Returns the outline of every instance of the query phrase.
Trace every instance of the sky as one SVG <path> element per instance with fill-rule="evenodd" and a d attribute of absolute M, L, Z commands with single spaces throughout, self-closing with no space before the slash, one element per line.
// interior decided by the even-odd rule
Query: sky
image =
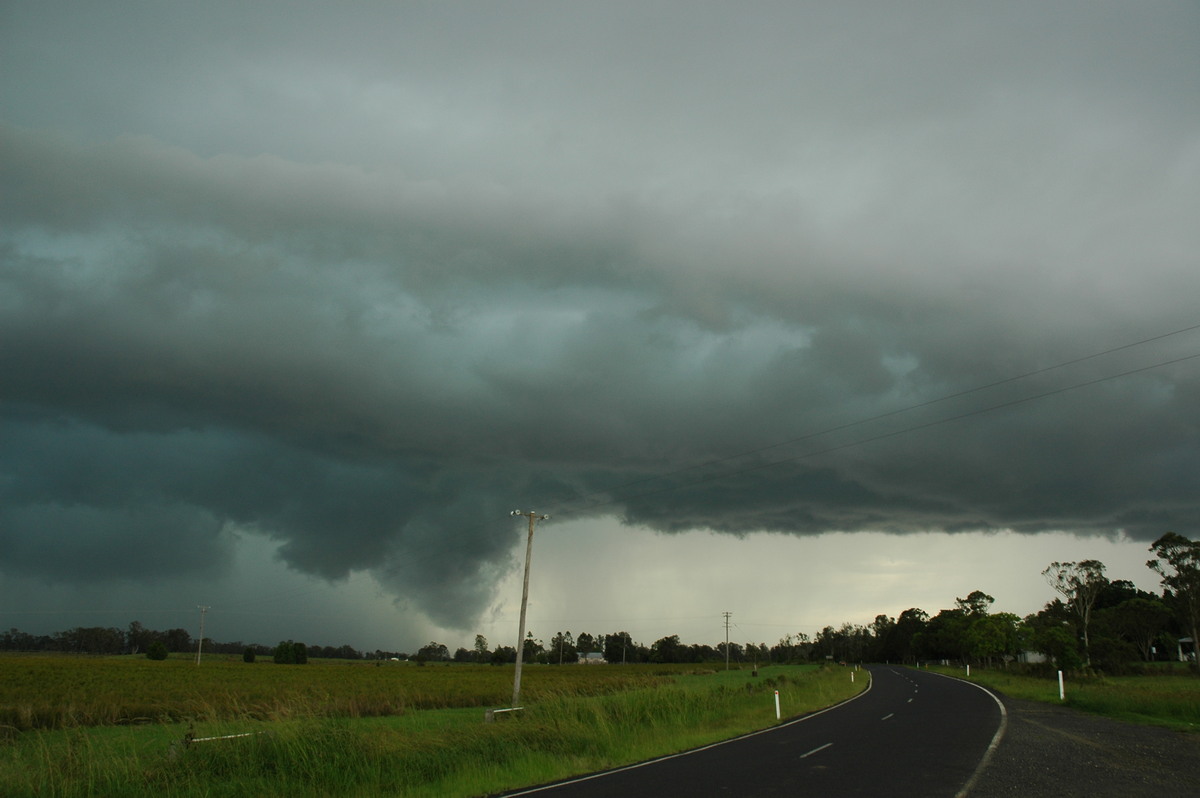
<path fill-rule="evenodd" d="M 550 514 L 535 530 L 528 627 L 540 639 L 565 630 L 719 643 L 730 611 L 735 642 L 765 642 L 919 607 L 933 614 L 977 588 L 997 598 L 993 610 L 1030 614 L 1055 596 L 1039 574 L 1051 561 L 1103 560 L 1110 576 L 1157 590 L 1147 547 L 1166 530 L 1197 537 L 1200 470 L 1200 7 L 1190 2 L 499 3 L 59 2 L 0 4 L 0 627 L 39 633 L 92 625 L 183 627 L 221 641 L 347 643 L 363 650 L 516 643 L 527 522 L 511 510 Z"/>

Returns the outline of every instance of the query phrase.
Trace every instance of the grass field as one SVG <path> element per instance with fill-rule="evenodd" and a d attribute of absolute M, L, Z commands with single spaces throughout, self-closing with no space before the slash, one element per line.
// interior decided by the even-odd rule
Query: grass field
<path fill-rule="evenodd" d="M 1190 732 L 1200 732 L 1200 677 L 1182 668 L 1164 670 L 1161 674 L 1117 677 L 1093 676 L 1066 676 L 1065 681 L 1065 701 L 1060 701 L 1057 679 L 1024 675 L 1014 672 L 973 668 L 969 679 L 1011 697 L 1060 704 L 1126 721 L 1164 726 Z M 961 677 L 966 677 L 962 669 L 934 667 L 933 670 Z"/>
<path fill-rule="evenodd" d="M 343 795 L 460 796 L 483 795 L 674 752 L 775 724 L 774 691 L 778 689 L 784 718 L 839 702 L 866 686 L 864 677 L 852 683 L 847 669 L 789 665 L 727 672 L 689 666 L 527 667 L 522 686 L 523 710 L 484 724 L 484 707 L 504 707 L 511 696 L 512 667 L 313 662 L 306 666 L 278 666 L 270 663 L 170 660 L 158 663 L 134 658 L 0 658 L 0 794 L 64 796 L 320 796 Z"/>
<path fill-rule="evenodd" d="M 511 699 L 512 669 L 484 666 L 357 662 L 337 660 L 315 661 L 309 666 L 279 666 L 269 661 L 246 664 L 239 658 L 207 659 L 198 667 L 190 657 L 156 662 L 136 657 L 56 657 L 0 657 L 0 725 L 22 730 L 183 720 L 272 719 L 306 716 L 346 717 L 351 718 L 398 715 L 413 710 L 498 706 Z M 528 668 L 522 695 L 533 701 L 564 691 L 590 695 L 652 685 L 667 678 L 668 668 L 594 668 L 586 674 L 574 674 L 570 668 Z"/>

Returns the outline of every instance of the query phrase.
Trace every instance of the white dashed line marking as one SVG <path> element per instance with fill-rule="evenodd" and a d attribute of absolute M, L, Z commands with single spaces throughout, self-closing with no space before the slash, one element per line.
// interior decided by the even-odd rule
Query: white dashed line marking
<path fill-rule="evenodd" d="M 828 743 L 817 748 L 811 750 L 800 757 L 802 759 L 806 758 L 823 750 L 832 746 L 832 743 Z"/>

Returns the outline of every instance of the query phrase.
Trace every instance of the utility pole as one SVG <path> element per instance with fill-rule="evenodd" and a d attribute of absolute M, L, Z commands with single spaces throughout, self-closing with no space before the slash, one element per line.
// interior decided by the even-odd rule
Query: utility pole
<path fill-rule="evenodd" d="M 198 605 L 198 609 L 200 610 L 200 628 L 197 653 L 196 658 L 196 665 L 198 666 L 201 661 L 202 648 L 204 635 L 204 631 L 205 615 L 209 608 L 208 606 Z"/>
<path fill-rule="evenodd" d="M 729 640 L 729 633 L 731 612 L 725 611 L 723 614 L 725 621 L 725 630 L 726 634 L 725 645 L 725 650 L 726 670 L 728 671 L 730 666 L 729 663 L 729 653 L 730 649 Z"/>
<path fill-rule="evenodd" d="M 516 653 L 515 671 L 512 702 L 511 706 L 515 708 L 519 706 L 519 702 L 523 657 L 526 629 L 526 612 L 529 587 L 529 579 L 533 537 L 536 521 L 549 519 L 549 515 L 540 515 L 532 511 L 524 512 L 516 509 L 509 514 L 514 517 L 520 516 L 528 518 L 528 531 L 519 626 L 519 632 Z"/>

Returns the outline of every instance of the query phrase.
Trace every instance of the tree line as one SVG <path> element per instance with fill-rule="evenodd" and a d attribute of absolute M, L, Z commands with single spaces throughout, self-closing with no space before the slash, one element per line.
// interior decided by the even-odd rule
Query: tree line
<path fill-rule="evenodd" d="M 147 628 L 139 621 L 132 621 L 127 629 L 112 627 L 79 627 L 46 635 L 34 635 L 12 628 L 0 635 L 0 651 L 43 652 L 108 655 L 131 654 L 148 654 L 151 650 L 167 653 L 189 653 L 197 651 L 200 641 L 192 637 L 186 629 L 176 628 L 160 631 Z M 204 637 L 202 649 L 206 653 L 242 656 L 250 660 L 262 656 L 292 662 L 309 658 L 342 659 L 374 659 L 407 658 L 406 653 L 387 651 L 362 652 L 349 645 L 335 646 L 309 645 L 284 641 L 292 653 L 284 651 L 284 643 L 274 647 L 255 643 L 247 644 L 241 641 L 221 642 Z"/>
<path fill-rule="evenodd" d="M 1058 595 L 1039 611 L 1022 618 L 1009 612 L 992 612 L 993 597 L 979 589 L 955 600 L 955 606 L 932 615 L 919 608 L 909 608 L 896 617 L 880 614 L 868 625 L 826 626 L 813 637 L 800 633 L 786 635 L 771 647 L 763 643 L 686 644 L 676 635 L 665 636 L 648 645 L 635 641 L 626 630 L 604 634 L 557 632 L 547 641 L 528 633 L 524 642 L 523 661 L 551 665 L 577 663 L 583 655 L 600 654 L 607 663 L 775 663 L 825 660 L 915 662 L 937 660 L 988 664 L 1005 663 L 1035 655 L 1067 671 L 1090 666 L 1116 673 L 1135 663 L 1176 658 L 1181 637 L 1200 641 L 1200 543 L 1169 531 L 1149 548 L 1155 556 L 1146 563 L 1160 578 L 1162 594 L 1139 590 L 1130 580 L 1108 578 L 1104 564 L 1097 560 L 1050 563 L 1041 574 Z M 97 627 L 76 629 L 37 637 L 12 629 L 0 635 L 0 651 L 52 651 L 83 654 L 136 654 L 154 649 L 175 652 L 195 651 L 198 644 L 185 629 L 151 630 L 134 620 L 127 630 Z M 350 646 L 311 646 L 287 640 L 274 647 L 204 640 L 203 651 L 221 654 L 240 654 L 249 662 L 257 656 L 272 656 L 276 662 L 302 664 L 310 658 L 401 660 L 504 664 L 516 661 L 515 647 L 490 648 L 484 635 L 476 635 L 473 648 L 458 648 L 453 654 L 441 643 L 431 642 L 412 654 L 385 651 L 361 652 Z M 1195 666 L 1195 641 L 1189 652 Z"/>
<path fill-rule="evenodd" d="M 1066 670 L 1091 667 L 1119 673 L 1134 663 L 1175 659 L 1182 650 L 1181 637 L 1200 642 L 1200 543 L 1169 531 L 1149 547 L 1155 556 L 1145 564 L 1161 577 L 1162 594 L 1140 590 L 1129 580 L 1108 578 L 1104 564 L 1097 560 L 1050 563 L 1041 574 L 1058 595 L 1039 611 L 1022 618 L 1010 612 L 992 612 L 993 597 L 979 589 L 955 600 L 955 606 L 932 615 L 919 608 L 909 608 L 896 618 L 880 614 L 868 625 L 827 626 L 811 638 L 805 633 L 788 634 L 775 644 L 684 644 L 677 635 L 664 636 L 649 646 L 634 642 L 626 631 L 603 635 L 557 633 L 546 643 L 528 633 L 523 656 L 525 661 L 549 664 L 575 663 L 581 654 L 599 652 L 607 662 L 701 663 L 722 662 L 889 661 L 907 663 L 936 660 L 988 664 L 1041 660 Z M 489 652 L 485 637 L 477 635 L 474 649 L 459 648 L 452 657 L 444 645 L 432 642 L 419 651 L 421 661 L 514 662 L 516 649 L 506 646 Z M 1187 654 L 1196 665 L 1195 641 Z"/>

